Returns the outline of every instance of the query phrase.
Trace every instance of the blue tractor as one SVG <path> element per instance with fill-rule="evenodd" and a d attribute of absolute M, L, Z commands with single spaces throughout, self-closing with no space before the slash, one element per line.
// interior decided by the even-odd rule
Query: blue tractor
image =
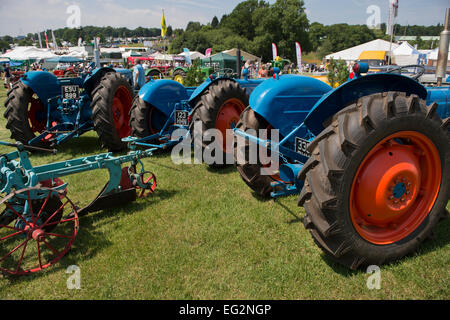
<path fill-rule="evenodd" d="M 450 195 L 450 86 L 425 87 L 413 78 L 393 73 L 378 73 L 356 78 L 335 89 L 318 80 L 302 76 L 284 75 L 266 81 L 256 88 L 250 97 L 250 106 L 243 112 L 234 134 L 244 140 L 243 144 L 236 143 L 235 154 L 245 154 L 245 159 L 238 159 L 237 168 L 243 180 L 256 194 L 266 197 L 276 197 L 300 193 L 298 204 L 306 209 L 304 224 L 320 248 L 335 261 L 352 269 L 370 265 L 379 265 L 397 260 L 414 251 L 433 231 L 438 222 L 448 216 L 446 208 Z M 259 159 L 253 163 L 248 158 L 253 144 L 267 148 L 280 159 L 279 170 L 268 171 L 267 164 Z M 270 132 L 261 137 L 257 129 L 278 129 L 280 140 L 272 139 Z M 248 129 L 257 130 L 249 134 Z"/>
<path fill-rule="evenodd" d="M 7 127 L 11 132 L 11 138 L 24 144 L 45 147 L 58 145 L 91 130 L 96 131 L 103 146 L 112 151 L 118 151 L 126 148 L 126 144 L 120 139 L 128 137 L 131 133 L 129 125 L 129 112 L 133 101 L 132 80 L 131 71 L 123 69 L 97 68 L 91 72 L 83 74 L 79 77 L 71 78 L 58 78 L 54 75 L 44 71 L 28 72 L 14 86 L 9 92 L 5 104 L 6 110 L 4 115 L 7 120 Z"/>
<path fill-rule="evenodd" d="M 209 129 L 218 129 L 225 138 L 227 129 L 233 129 L 237 124 L 241 114 L 248 105 L 249 94 L 264 80 L 252 80 L 247 78 L 247 72 L 244 70 L 244 79 L 237 79 L 211 76 L 202 84 L 198 87 L 185 87 L 175 80 L 158 80 L 147 83 L 140 91 L 133 104 L 130 115 L 130 125 L 133 137 L 139 138 L 143 141 L 149 142 L 166 147 L 179 142 L 170 140 L 173 130 L 180 127 L 193 130 L 194 123 L 201 123 L 203 132 Z M 233 152 L 232 147 L 227 147 L 226 137 L 221 145 L 224 157 Z M 213 167 L 223 167 L 226 162 L 222 159 L 209 165 Z M 208 147 L 202 142 L 201 149 Z"/>

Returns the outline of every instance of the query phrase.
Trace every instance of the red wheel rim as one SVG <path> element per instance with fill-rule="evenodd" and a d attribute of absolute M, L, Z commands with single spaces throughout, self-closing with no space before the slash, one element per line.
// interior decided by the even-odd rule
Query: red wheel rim
<path fill-rule="evenodd" d="M 77 210 L 74 204 L 63 194 L 59 192 L 61 203 L 55 211 L 46 212 L 49 200 L 52 194 L 47 188 L 48 194 L 44 201 L 39 206 L 31 205 L 31 214 L 27 216 L 16 211 L 8 201 L 13 197 L 7 196 L 1 203 L 3 206 L 10 209 L 14 214 L 17 221 L 21 222 L 21 228 L 14 222 L 7 225 L 0 225 L 0 246 L 7 249 L 2 251 L 0 259 L 1 264 L 0 269 L 3 273 L 14 275 L 23 275 L 38 272 L 51 266 L 58 262 L 71 248 L 77 234 L 79 226 Z M 21 194 L 28 197 L 28 203 L 33 203 L 30 198 L 30 189 L 26 189 L 16 193 L 16 195 Z M 58 215 L 63 216 L 66 207 L 70 207 L 71 213 L 70 217 L 61 218 L 61 217 L 55 219 Z"/>
<path fill-rule="evenodd" d="M 216 119 L 216 128 L 221 132 L 221 137 L 225 137 L 225 139 L 222 139 L 222 144 L 221 142 L 222 150 L 226 153 L 231 153 L 233 150 L 227 150 L 227 141 L 233 138 L 232 133 L 227 134 L 227 130 L 232 129 L 236 126 L 240 118 L 241 113 L 244 111 L 245 107 L 241 100 L 236 98 L 232 98 L 224 102 L 218 112 Z"/>
<path fill-rule="evenodd" d="M 402 240 L 416 230 L 429 214 L 437 198 L 441 182 L 441 162 L 438 150 L 431 140 L 419 132 L 407 131 L 401 131 L 386 138 L 375 146 L 362 162 L 355 176 L 350 195 L 350 213 L 352 222 L 356 230 L 365 240 L 378 245 L 387 245 Z"/>
<path fill-rule="evenodd" d="M 45 110 L 44 106 L 41 101 L 42 100 L 32 97 L 31 96 L 29 103 L 28 116 L 31 132 L 36 133 L 34 132 L 40 133 L 44 132 L 46 127 L 45 115 Z"/>
<path fill-rule="evenodd" d="M 131 136 L 131 128 L 129 125 L 130 118 L 129 113 L 131 108 L 132 102 L 132 97 L 128 89 L 124 86 L 119 86 L 114 95 L 113 100 L 113 105 L 112 109 L 114 122 L 115 127 L 120 138 L 125 138 Z"/>

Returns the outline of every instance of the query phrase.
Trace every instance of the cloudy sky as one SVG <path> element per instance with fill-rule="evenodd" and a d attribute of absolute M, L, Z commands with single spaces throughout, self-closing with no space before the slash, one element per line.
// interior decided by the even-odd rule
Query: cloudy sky
<path fill-rule="evenodd" d="M 37 32 L 46 29 L 55 29 L 67 26 L 73 13 L 66 11 L 74 5 L 80 8 L 80 25 L 91 25 L 135 28 L 139 26 L 146 27 L 159 27 L 162 9 L 165 9 L 167 24 L 177 28 L 185 28 L 189 21 L 210 22 L 215 15 L 219 17 L 230 12 L 241 1 L 237 0 L 75 0 L 0 0 L 0 35 L 24 35 L 30 32 Z M 374 4 L 380 8 L 381 22 L 387 22 L 389 0 L 304 0 L 310 22 L 316 21 L 325 24 L 343 23 L 354 24 L 365 24 L 369 16 L 366 9 Z M 450 5 L 448 0 L 400 0 L 399 16 L 397 22 L 403 24 L 434 25 L 438 23 L 443 23 L 445 7 Z M 276 0 L 269 0 L 271 4 Z"/>

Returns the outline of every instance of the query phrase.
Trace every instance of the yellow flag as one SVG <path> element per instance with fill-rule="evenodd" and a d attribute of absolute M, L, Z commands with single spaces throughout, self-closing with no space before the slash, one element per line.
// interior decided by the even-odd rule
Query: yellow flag
<path fill-rule="evenodd" d="M 164 14 L 164 10 L 162 15 L 161 22 L 161 37 L 165 38 L 167 32 L 167 28 Z"/>

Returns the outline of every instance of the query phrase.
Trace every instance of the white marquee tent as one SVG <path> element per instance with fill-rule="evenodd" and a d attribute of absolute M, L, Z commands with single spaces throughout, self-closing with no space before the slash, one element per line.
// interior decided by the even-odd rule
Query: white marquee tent
<path fill-rule="evenodd" d="M 22 60 L 37 59 L 37 60 L 41 59 L 45 59 L 58 57 L 48 49 L 42 49 L 31 46 L 19 46 L 11 50 L 0 56 L 0 57 L 4 58 L 8 58 L 12 60 Z"/>
<path fill-rule="evenodd" d="M 201 53 L 197 51 L 190 51 L 189 54 L 192 61 L 197 59 L 198 58 L 202 59 L 206 57 L 206 56 Z M 183 52 L 177 55 L 178 56 L 184 57 L 186 56 L 186 52 Z"/>
<path fill-rule="evenodd" d="M 393 51 L 393 62 L 399 66 L 413 65 L 418 64 L 418 63 L 421 53 L 412 46 L 407 42 L 405 41 L 398 47 Z"/>
<path fill-rule="evenodd" d="M 324 58 L 328 60 L 332 58 L 336 60 L 342 59 L 348 63 L 354 62 L 358 59 L 362 52 L 367 51 L 390 51 L 390 42 L 381 39 L 377 39 L 351 48 L 350 48 L 328 55 Z M 395 44 L 397 43 L 392 43 L 392 49 L 393 51 L 401 45 Z"/>

